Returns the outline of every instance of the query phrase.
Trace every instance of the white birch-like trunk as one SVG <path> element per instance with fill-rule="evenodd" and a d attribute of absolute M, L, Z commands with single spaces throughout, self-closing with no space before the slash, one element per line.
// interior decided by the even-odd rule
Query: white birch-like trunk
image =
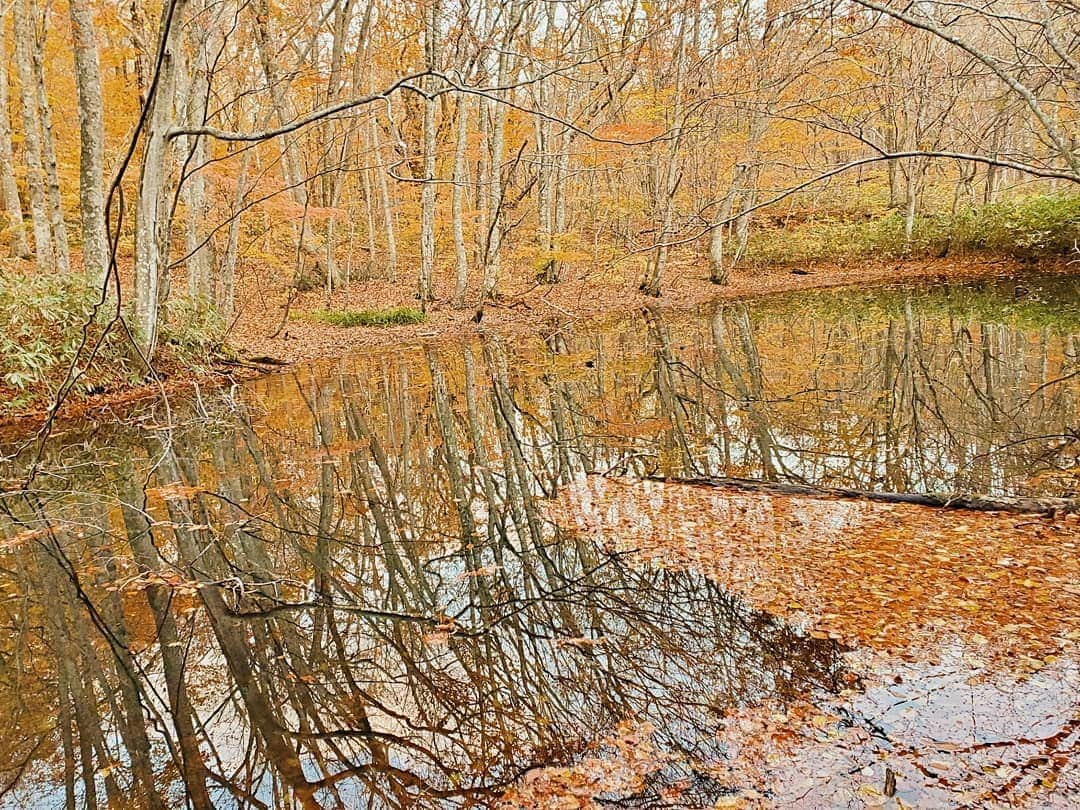
<path fill-rule="evenodd" d="M 422 132 L 424 157 L 423 164 L 424 175 L 421 194 L 420 270 L 418 295 L 422 310 L 426 308 L 426 304 L 434 299 L 433 280 L 435 241 L 434 233 L 435 225 L 436 189 L 434 174 L 436 170 L 436 99 L 427 96 L 424 100 Z M 437 71 L 437 32 L 438 0 L 429 0 L 425 9 L 425 30 L 424 43 L 427 69 Z M 434 78 L 428 75 L 424 80 L 424 88 L 429 93 L 434 90 Z"/>
<path fill-rule="evenodd" d="M 32 22 L 31 48 L 34 86 L 40 126 L 41 155 L 45 172 L 49 224 L 53 243 L 54 259 L 58 271 L 65 274 L 70 272 L 70 252 L 59 181 L 53 133 L 51 107 L 48 100 L 45 83 L 43 42 L 37 31 L 37 22 L 40 16 L 36 0 L 29 0 L 30 18 Z"/>
<path fill-rule="evenodd" d="M 158 82 L 147 120 L 143 161 L 135 207 L 135 329 L 139 348 L 145 358 L 152 359 L 157 344 L 162 280 L 168 264 L 171 194 L 169 179 L 172 149 L 167 135 L 175 117 L 174 105 L 182 24 L 188 0 L 174 0 L 172 25 L 161 33 L 165 40 Z"/>
<path fill-rule="evenodd" d="M 501 264 L 502 226 L 501 209 L 504 191 L 503 187 L 502 168 L 504 157 L 505 140 L 506 106 L 497 103 L 491 111 L 493 119 L 491 133 L 488 193 L 488 234 L 483 275 L 482 300 L 491 299 L 496 293 Z M 505 71 L 500 70 L 500 86 Z M 506 57 L 501 56 L 499 61 L 504 61 Z"/>
<path fill-rule="evenodd" d="M 728 226 L 726 221 L 730 218 L 735 198 L 738 193 L 741 173 L 744 168 L 742 164 L 736 164 L 732 183 L 727 192 L 721 205 L 718 218 L 718 224 L 714 226 L 711 234 L 709 251 L 710 259 L 710 281 L 715 284 L 722 285 L 728 283 L 729 268 L 725 265 L 724 244 L 724 233 Z"/>
<path fill-rule="evenodd" d="M 6 221 L 5 226 L 9 241 L 9 253 L 13 258 L 30 258 L 30 249 L 24 226 L 23 214 L 14 173 L 14 153 L 12 139 L 11 121 L 9 115 L 10 104 L 8 82 L 7 12 L 0 12 L 0 196 Z"/>
<path fill-rule="evenodd" d="M 390 280 L 396 280 L 398 266 L 396 233 L 393 203 L 387 181 L 387 173 L 384 167 L 376 172 L 387 248 L 387 275 Z M 383 162 L 383 152 L 380 142 L 377 123 L 373 116 L 370 123 L 372 136 L 374 153 L 379 164 Z"/>
<path fill-rule="evenodd" d="M 20 107 L 23 133 L 23 159 L 25 164 L 27 189 L 34 243 L 34 250 L 37 267 L 42 272 L 53 272 L 55 268 L 55 259 L 45 191 L 45 173 L 42 160 L 37 98 L 34 89 L 34 73 L 32 64 L 33 36 L 34 27 L 27 0 L 16 0 L 14 7 L 15 62 L 20 94 Z"/>
<path fill-rule="evenodd" d="M 235 307 L 235 282 L 239 253 L 239 241 L 243 207 L 246 194 L 246 184 L 252 150 L 245 150 L 242 156 L 235 193 L 233 199 L 225 252 L 222 263 L 219 281 L 219 293 L 217 299 L 217 308 L 220 315 L 227 321 L 232 319 Z"/>
<path fill-rule="evenodd" d="M 504 190 L 502 172 L 505 149 L 505 133 L 508 107 L 500 103 L 494 103 L 491 109 L 492 121 L 490 135 L 487 198 L 487 240 L 483 273 L 481 302 L 489 300 L 496 296 L 501 264 L 501 253 L 503 233 L 502 208 Z M 503 48 L 498 57 L 497 85 L 502 86 L 508 81 L 510 56 Z"/>
<path fill-rule="evenodd" d="M 374 261 L 376 253 L 375 217 L 373 196 L 374 192 L 370 168 L 364 168 L 361 173 L 362 177 L 362 187 L 364 196 L 368 253 L 367 268 L 364 274 L 364 279 L 370 278 L 374 268 Z M 365 155 L 371 155 L 370 134 L 368 128 L 363 128 L 361 138 Z"/>
<path fill-rule="evenodd" d="M 103 105 L 97 35 L 92 9 L 86 0 L 69 0 L 80 127 L 80 206 L 83 270 L 90 282 L 98 286 L 103 283 L 108 263 L 104 192 L 104 136 Z"/>
<path fill-rule="evenodd" d="M 551 152 L 552 126 L 549 117 L 535 116 L 535 131 L 537 143 L 537 163 L 538 245 L 539 249 L 538 280 L 544 283 L 553 284 L 559 282 L 559 267 L 554 253 L 552 197 L 552 186 L 553 164 Z M 556 28 L 555 3 L 548 3 L 544 37 L 544 56 L 550 56 Z M 538 109 L 546 114 L 550 102 L 551 88 L 551 77 L 545 77 L 538 82 Z"/>
<path fill-rule="evenodd" d="M 478 119 L 477 126 L 479 142 L 483 147 L 479 151 L 477 162 L 474 195 L 474 207 L 476 211 L 474 240 L 476 254 L 479 258 L 478 263 L 484 264 L 488 242 L 488 223 L 489 219 L 488 202 L 489 198 L 488 187 L 490 182 L 489 151 L 486 147 L 490 137 L 490 111 L 491 103 L 485 96 L 479 99 L 477 115 Z"/>
<path fill-rule="evenodd" d="M 685 40 L 686 15 L 681 15 L 676 43 L 674 101 L 670 146 L 664 168 L 662 190 L 658 189 L 663 196 L 660 201 L 661 215 L 659 242 L 641 287 L 645 295 L 660 296 L 660 279 L 667 262 L 669 252 L 668 241 L 672 232 L 674 212 L 674 200 L 680 178 L 679 158 L 683 126 L 683 88 L 685 80 L 686 55 Z"/>
<path fill-rule="evenodd" d="M 466 95 L 461 95 L 458 99 L 454 158 L 452 200 L 452 225 L 455 253 L 455 285 L 452 305 L 459 308 L 463 306 L 468 280 L 468 258 L 464 230 L 464 200 L 466 188 L 466 157 L 468 137 L 468 104 Z"/>
<path fill-rule="evenodd" d="M 201 167 L 207 162 L 209 152 L 206 137 L 190 136 L 185 138 L 189 152 L 188 169 L 190 173 L 183 186 L 182 195 L 186 210 L 185 248 L 188 290 L 188 297 L 199 306 L 209 305 L 213 288 L 211 282 L 212 248 L 202 232 L 208 216 L 206 197 L 206 180 Z M 185 67 L 191 84 L 186 90 L 186 119 L 189 127 L 199 127 L 206 123 L 207 101 L 210 90 L 208 59 L 208 35 L 205 31 L 197 32 L 198 41 L 194 43 L 194 60 Z"/>

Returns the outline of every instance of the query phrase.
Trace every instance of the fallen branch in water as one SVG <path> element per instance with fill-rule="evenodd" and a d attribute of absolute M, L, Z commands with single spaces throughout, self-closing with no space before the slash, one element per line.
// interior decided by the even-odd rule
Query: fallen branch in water
<path fill-rule="evenodd" d="M 217 359 L 218 364 L 224 366 L 246 368 L 264 372 L 271 370 L 271 367 L 279 367 L 291 365 L 289 361 L 269 356 L 261 355 L 250 357 L 223 358 Z"/>
<path fill-rule="evenodd" d="M 881 502 L 908 504 L 940 508 L 1039 514 L 1044 515 L 1080 512 L 1080 501 L 1073 498 L 1031 498 L 1027 497 L 993 498 L 986 496 L 957 494 L 953 495 L 879 492 L 846 488 L 818 487 L 800 484 L 769 482 L 752 479 L 720 477 L 697 477 L 689 478 L 649 475 L 644 479 L 666 483 L 727 488 L 767 494 L 818 496 L 868 500 Z"/>

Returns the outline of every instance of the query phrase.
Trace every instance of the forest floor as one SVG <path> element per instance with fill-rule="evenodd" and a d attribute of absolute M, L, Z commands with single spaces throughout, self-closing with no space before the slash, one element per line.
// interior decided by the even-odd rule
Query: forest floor
<path fill-rule="evenodd" d="M 475 322 L 477 291 L 470 289 L 465 309 L 450 306 L 451 282 L 436 279 L 437 302 L 430 306 L 423 323 L 390 327 L 337 327 L 303 316 L 321 310 L 382 310 L 398 307 L 419 308 L 412 285 L 400 282 L 372 281 L 354 283 L 328 297 L 323 289 L 294 294 L 287 318 L 283 318 L 288 293 L 278 284 L 267 284 L 250 277 L 238 292 L 237 300 L 244 301 L 229 337 L 229 344 L 247 357 L 271 357 L 290 362 L 339 356 L 353 350 L 402 346 L 430 340 L 487 332 L 509 334 L 532 331 L 553 321 L 583 321 L 601 316 L 653 306 L 676 311 L 719 300 L 736 300 L 778 293 L 829 287 L 1004 276 L 1011 276 L 1031 267 L 1010 258 L 965 257 L 954 259 L 898 261 L 869 261 L 855 265 L 821 265 L 808 272 L 781 266 L 735 270 L 729 284 L 721 287 L 710 282 L 703 262 L 673 266 L 665 276 L 662 294 L 658 299 L 646 297 L 637 290 L 636 277 L 628 273 L 573 274 L 557 285 L 520 284 L 504 286 L 501 301 L 486 304 L 480 324 Z M 1039 270 L 1068 269 L 1063 261 L 1040 263 Z"/>
<path fill-rule="evenodd" d="M 649 306 L 678 311 L 719 300 L 738 300 L 794 291 L 846 286 L 1006 277 L 1034 269 L 1044 272 L 1075 272 L 1065 260 L 1045 260 L 1034 266 L 1009 257 L 968 256 L 950 259 L 867 261 L 854 264 L 816 265 L 810 271 L 781 266 L 735 269 L 727 286 L 711 284 L 703 261 L 673 262 L 665 276 L 661 298 L 646 297 L 637 290 L 637 274 L 629 270 L 571 273 L 559 284 L 509 283 L 502 287 L 500 301 L 487 303 L 479 323 L 475 322 L 478 291 L 470 288 L 466 308 L 453 308 L 449 302 L 453 284 L 449 278 L 435 278 L 436 303 L 430 305 L 422 323 L 385 327 L 339 327 L 310 318 L 318 310 L 382 310 L 398 307 L 419 308 L 411 281 L 357 281 L 328 295 L 323 289 L 298 293 L 280 279 L 252 271 L 241 275 L 237 287 L 238 312 L 225 341 L 238 360 L 200 368 L 159 367 L 159 381 L 83 395 L 70 395 L 56 414 L 60 422 L 87 417 L 121 417 L 132 403 L 154 399 L 164 393 L 177 396 L 197 386 L 212 387 L 306 360 L 338 357 L 356 350 L 402 348 L 432 341 L 486 333 L 509 335 L 529 333 L 555 322 L 579 322 Z M 0 417 L 0 436 L 19 436 L 38 429 L 47 421 L 47 410 L 29 410 Z"/>

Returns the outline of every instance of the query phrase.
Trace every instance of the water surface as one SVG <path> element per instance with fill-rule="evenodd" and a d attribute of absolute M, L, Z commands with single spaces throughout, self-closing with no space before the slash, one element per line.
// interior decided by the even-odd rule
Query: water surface
<path fill-rule="evenodd" d="M 722 738 L 726 718 L 758 708 L 828 700 L 861 682 L 850 655 L 838 643 L 751 607 L 698 570 L 662 566 L 551 518 L 547 503 L 591 476 L 737 476 L 874 490 L 1062 496 L 1074 490 L 1080 280 L 1034 276 L 1015 282 L 812 293 L 712 306 L 678 315 L 645 309 L 597 325 L 552 321 L 538 336 L 514 341 L 487 337 L 313 364 L 238 387 L 134 414 L 126 423 L 65 426 L 46 448 L 32 488 L 18 489 L 30 452 L 9 448 L 0 539 L 0 805 L 14 807 L 110 806 L 128 795 L 147 807 L 490 807 L 538 767 L 572 764 L 614 730 L 632 722 L 667 759 L 627 794 L 605 797 L 621 806 L 711 806 L 742 789 L 737 779 L 714 766 L 738 755 Z M 1056 690 L 1055 716 L 1077 711 L 1076 693 Z M 924 677 L 950 679 L 939 661 Z M 871 689 L 863 703 L 887 700 Z"/>

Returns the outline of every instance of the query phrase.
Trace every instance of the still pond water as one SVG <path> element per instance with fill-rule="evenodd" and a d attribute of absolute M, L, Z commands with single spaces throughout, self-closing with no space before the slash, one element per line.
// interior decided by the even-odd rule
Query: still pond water
<path fill-rule="evenodd" d="M 1080 279 L 1036 276 L 1017 281 L 804 294 L 675 314 L 641 311 L 594 325 L 553 321 L 541 334 L 513 341 L 491 337 L 360 356 L 309 366 L 132 415 L 125 423 L 63 426 L 45 449 L 32 488 L 17 490 L 31 451 L 6 447 L 0 534 L 0 807 L 710 807 L 771 802 L 796 806 L 993 804 L 1030 777 L 1022 763 L 1041 755 L 1056 766 L 1036 773 L 1034 806 L 1077 801 L 1076 753 L 1080 688 L 1074 647 L 1046 649 L 1047 669 L 1017 675 L 1000 666 L 964 664 L 962 642 L 923 660 L 895 660 L 888 683 L 871 680 L 868 653 L 756 608 L 700 570 L 637 557 L 552 512 L 548 504 L 601 478 L 730 476 L 887 491 L 1071 497 L 1076 487 Z M 779 782 L 739 764 L 753 752 L 727 734 L 734 724 L 760 737 L 802 711 L 826 748 L 852 725 L 865 729 L 864 739 Z M 968 747 L 981 752 L 1012 740 L 1018 756 L 966 763 L 996 783 L 975 788 L 931 758 L 907 774 L 880 765 L 914 732 L 938 742 L 937 760 Z M 804 708 L 826 705 L 841 713 L 840 732 Z"/>

